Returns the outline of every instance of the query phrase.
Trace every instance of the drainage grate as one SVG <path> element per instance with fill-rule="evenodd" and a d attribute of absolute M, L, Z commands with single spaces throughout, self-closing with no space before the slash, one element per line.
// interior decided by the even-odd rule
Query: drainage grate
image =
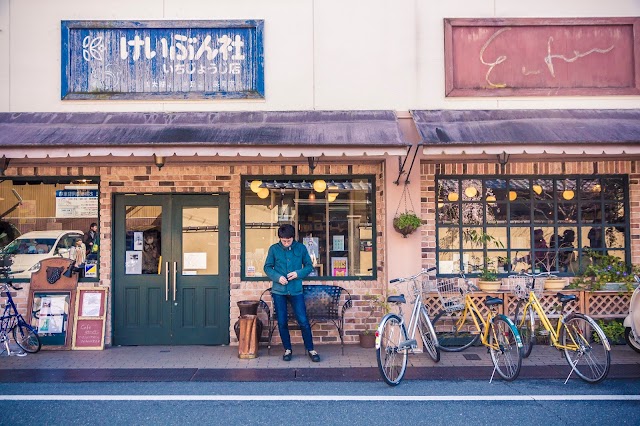
<path fill-rule="evenodd" d="M 465 359 L 470 361 L 471 360 L 481 360 L 480 356 L 476 354 L 463 354 L 463 355 Z"/>

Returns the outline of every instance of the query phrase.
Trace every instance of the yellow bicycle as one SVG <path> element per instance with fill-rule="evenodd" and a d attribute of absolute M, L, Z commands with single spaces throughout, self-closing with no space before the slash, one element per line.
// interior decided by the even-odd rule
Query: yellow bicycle
<path fill-rule="evenodd" d="M 482 344 L 488 348 L 494 366 L 491 381 L 496 371 L 505 381 L 511 381 L 518 377 L 520 372 L 522 359 L 521 354 L 522 342 L 518 331 L 514 323 L 506 316 L 495 312 L 496 308 L 503 303 L 502 299 L 489 296 L 484 300 L 484 304 L 489 308 L 485 318 L 471 296 L 474 289 L 479 290 L 468 280 L 462 275 L 461 278 L 441 279 L 437 281 L 436 287 L 443 309 L 432 321 L 441 350 L 451 352 L 464 350 L 474 344 L 479 338 Z"/>
<path fill-rule="evenodd" d="M 516 276 L 508 277 L 508 283 L 511 290 L 518 299 L 514 316 L 514 321 L 522 337 L 523 347 L 522 353 L 525 358 L 529 356 L 535 343 L 535 332 L 536 314 L 540 321 L 540 325 L 549 333 L 550 345 L 564 352 L 565 358 L 572 369 L 564 383 L 566 384 L 574 370 L 580 378 L 589 383 L 595 384 L 600 382 L 607 377 L 610 367 L 610 344 L 604 332 L 590 316 L 580 313 L 565 314 L 566 304 L 577 300 L 576 296 L 557 293 L 557 300 L 562 305 L 557 325 L 554 327 L 544 311 L 539 298 L 542 288 L 541 284 L 536 287 L 536 278 L 547 277 L 551 274 L 547 272 L 538 274 L 522 273 Z"/>

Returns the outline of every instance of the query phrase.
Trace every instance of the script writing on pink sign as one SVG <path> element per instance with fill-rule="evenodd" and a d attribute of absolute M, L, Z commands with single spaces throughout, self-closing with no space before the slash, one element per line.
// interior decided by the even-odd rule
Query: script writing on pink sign
<path fill-rule="evenodd" d="M 636 18 L 531 19 L 449 19 L 445 20 L 445 42 L 446 96 L 547 96 L 570 95 L 640 95 L 640 77 L 639 42 L 640 19 Z"/>
<path fill-rule="evenodd" d="M 75 347 L 86 348 L 90 347 L 93 348 L 102 346 L 103 337 L 104 321 L 101 319 L 78 319 L 76 329 Z"/>

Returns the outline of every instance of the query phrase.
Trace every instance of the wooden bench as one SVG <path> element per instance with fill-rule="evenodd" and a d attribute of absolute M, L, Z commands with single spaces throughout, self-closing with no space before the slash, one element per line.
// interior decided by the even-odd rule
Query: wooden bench
<path fill-rule="evenodd" d="M 308 319 L 312 328 L 314 324 L 328 322 L 333 323 L 337 330 L 339 335 L 342 347 L 342 353 L 344 356 L 344 318 L 346 310 L 352 306 L 352 299 L 350 293 L 345 289 L 339 286 L 331 285 L 303 285 L 303 291 Z M 270 353 L 271 344 L 273 333 L 277 326 L 277 317 L 272 301 L 266 302 L 264 297 L 268 294 L 271 300 L 271 288 L 263 292 L 260 298 L 260 302 L 259 307 L 266 312 L 268 320 L 268 353 Z M 290 328 L 297 329 L 298 325 L 290 304 L 287 304 Z M 341 303 L 344 295 L 344 303 Z"/>

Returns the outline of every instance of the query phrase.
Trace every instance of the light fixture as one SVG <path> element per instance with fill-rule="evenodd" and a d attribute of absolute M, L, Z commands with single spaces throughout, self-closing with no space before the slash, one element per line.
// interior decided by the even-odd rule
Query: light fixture
<path fill-rule="evenodd" d="M 260 180 L 253 180 L 250 185 L 250 189 L 255 193 L 257 193 L 259 192 L 261 188 L 259 187 L 262 185 L 262 181 Z"/>
<path fill-rule="evenodd" d="M 489 195 L 486 197 L 486 201 L 490 203 L 496 202 L 496 197 L 493 195 Z"/>
<path fill-rule="evenodd" d="M 459 196 L 458 195 L 456 192 L 450 192 L 447 197 L 450 202 L 454 202 L 458 201 Z"/>
<path fill-rule="evenodd" d="M 308 161 L 310 172 L 313 173 L 313 172 L 316 167 L 318 163 L 319 159 L 318 157 L 308 157 Z"/>
<path fill-rule="evenodd" d="M 338 196 L 340 194 L 338 193 L 327 193 L 327 198 L 329 202 L 334 202 Z"/>
<path fill-rule="evenodd" d="M 265 199 L 269 196 L 270 192 L 268 188 L 260 188 L 257 194 L 260 199 Z"/>
<path fill-rule="evenodd" d="M 325 191 L 327 187 L 327 182 L 322 179 L 318 179 L 313 182 L 313 187 L 316 192 L 321 193 Z"/>
<path fill-rule="evenodd" d="M 599 184 L 595 184 L 592 189 L 594 193 L 595 192 L 600 192 L 601 190 L 601 185 Z"/>
<path fill-rule="evenodd" d="M 471 186 L 470 186 L 466 188 L 464 192 L 465 194 L 468 198 L 472 198 L 476 196 L 478 192 L 478 191 L 475 187 Z"/>
<path fill-rule="evenodd" d="M 518 196 L 516 191 L 511 190 L 510 192 L 509 190 L 509 200 L 511 201 L 515 201 L 517 199 L 517 195 Z"/>
<path fill-rule="evenodd" d="M 164 166 L 165 162 L 165 160 L 163 156 L 161 156 L 154 154 L 154 162 L 156 166 L 157 166 L 160 171 L 163 166 Z"/>
<path fill-rule="evenodd" d="M 308 198 L 308 199 L 312 201 L 316 199 L 315 193 L 314 192 L 310 192 Z"/>
<path fill-rule="evenodd" d="M 576 193 L 572 190 L 564 190 L 562 194 L 562 197 L 566 200 L 571 200 L 574 198 L 575 194 Z"/>
<path fill-rule="evenodd" d="M 501 168 L 501 173 L 504 174 L 506 170 L 506 165 L 508 162 L 509 158 L 509 154 L 507 154 L 504 150 L 502 153 L 497 155 L 498 163 L 500 164 Z"/>
<path fill-rule="evenodd" d="M 533 191 L 538 195 L 540 195 L 543 191 L 543 189 L 541 185 L 535 184 L 532 187 Z"/>
<path fill-rule="evenodd" d="M 10 161 L 11 160 L 4 155 L 0 159 L 0 176 L 4 176 L 7 169 L 9 165 Z"/>
<path fill-rule="evenodd" d="M 444 205 L 444 203 L 442 199 L 440 197 L 438 200 L 438 205 L 437 203 L 438 208 L 442 208 Z"/>

